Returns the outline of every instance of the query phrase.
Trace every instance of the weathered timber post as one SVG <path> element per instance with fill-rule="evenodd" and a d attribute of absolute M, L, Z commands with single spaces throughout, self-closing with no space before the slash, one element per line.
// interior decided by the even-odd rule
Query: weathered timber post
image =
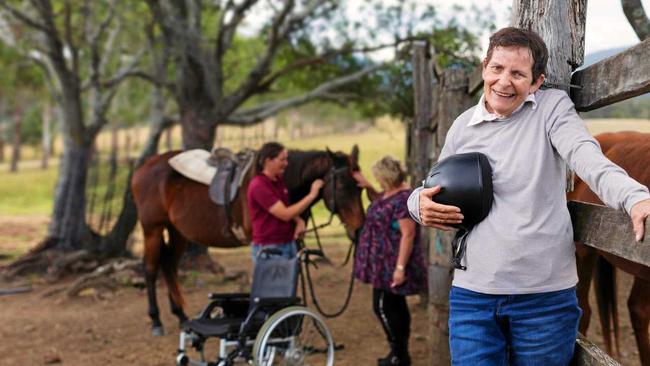
<path fill-rule="evenodd" d="M 409 128 L 407 136 L 407 168 L 411 178 L 411 186 L 418 187 L 430 169 L 432 152 L 431 145 L 434 139 L 435 127 L 432 123 L 432 112 L 433 106 L 432 95 L 435 82 L 432 73 L 432 64 L 431 49 L 428 42 L 415 42 L 412 61 L 413 69 L 414 104 L 414 119 L 408 123 Z M 425 253 L 429 253 L 429 244 L 430 230 L 419 226 L 421 242 Z M 420 296 L 420 305 L 428 307 L 428 292 L 422 292 Z"/>
<path fill-rule="evenodd" d="M 414 105 L 415 116 L 411 126 L 409 154 L 412 178 L 411 182 L 413 186 L 419 186 L 431 167 L 431 156 L 432 152 L 431 147 L 435 125 L 432 124 L 432 116 L 433 102 L 432 100 L 434 81 L 432 73 L 432 64 L 430 48 L 428 42 L 417 42 L 414 47 L 413 61 L 413 69 Z"/>
<path fill-rule="evenodd" d="M 513 26 L 532 30 L 539 34 L 546 43 L 549 51 L 549 59 L 546 71 L 546 84 L 552 87 L 569 91 L 568 85 L 570 81 L 572 72 L 584 62 L 584 48 L 587 0 L 581 0 L 566 1 L 562 0 L 513 0 L 513 15 L 512 22 Z"/>
<path fill-rule="evenodd" d="M 448 321 L 449 311 L 448 298 L 452 277 L 452 269 L 450 263 L 452 234 L 432 229 L 430 238 L 429 263 L 429 312 L 431 349 L 433 353 L 431 359 L 433 365 L 450 365 L 450 360 L 448 341 Z M 438 85 L 434 94 L 436 102 L 432 124 L 436 126 L 434 140 L 432 145 L 433 161 L 437 160 L 445 140 L 448 131 L 456 117 L 473 105 L 473 100 L 468 91 L 468 72 L 462 69 L 448 69 L 443 71 Z"/>

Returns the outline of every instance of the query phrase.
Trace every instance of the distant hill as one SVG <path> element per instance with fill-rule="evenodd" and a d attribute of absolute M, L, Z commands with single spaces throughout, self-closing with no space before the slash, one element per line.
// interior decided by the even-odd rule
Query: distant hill
<path fill-rule="evenodd" d="M 617 48 L 612 48 L 598 51 L 585 55 L 585 63 L 579 68 L 581 69 L 591 65 L 601 60 L 605 59 L 623 51 L 629 47 L 619 47 Z"/>

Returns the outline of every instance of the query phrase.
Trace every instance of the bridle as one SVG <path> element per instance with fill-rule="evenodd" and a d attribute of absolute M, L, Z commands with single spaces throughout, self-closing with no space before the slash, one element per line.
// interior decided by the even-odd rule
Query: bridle
<path fill-rule="evenodd" d="M 333 165 L 329 170 L 325 177 L 325 186 L 330 185 L 331 187 L 331 194 L 329 199 L 324 200 L 327 208 L 330 213 L 328 220 L 324 223 L 319 225 L 316 225 L 313 214 L 312 215 L 310 209 L 310 215 L 312 222 L 313 227 L 311 229 L 305 230 L 305 233 L 314 232 L 317 239 L 318 246 L 322 251 L 322 245 L 321 245 L 317 230 L 329 226 L 332 222 L 333 218 L 336 213 L 337 208 L 336 193 L 336 188 L 337 176 L 348 171 L 349 167 L 346 166 L 337 168 Z"/>

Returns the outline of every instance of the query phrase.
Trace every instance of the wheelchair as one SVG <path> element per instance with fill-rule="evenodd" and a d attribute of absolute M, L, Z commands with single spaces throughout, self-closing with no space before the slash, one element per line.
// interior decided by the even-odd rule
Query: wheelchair
<path fill-rule="evenodd" d="M 319 365 L 330 366 L 334 364 L 334 344 L 331 334 L 322 317 L 305 306 L 304 302 L 296 294 L 298 280 L 302 275 L 302 262 L 308 262 L 311 255 L 322 256 L 322 251 L 304 249 L 294 260 L 274 256 L 280 252 L 272 249 L 264 249 L 260 253 L 255 265 L 250 293 L 209 294 L 210 303 L 202 310 L 198 316 L 183 323 L 176 360 L 178 366 L 194 365 L 199 366 L 230 366 L 242 362 L 259 366 L 284 365 L 290 366 L 307 365 L 315 366 Z M 205 352 L 206 341 L 210 338 L 219 338 L 219 353 L 214 361 L 206 361 Z M 198 359 L 190 358 L 190 354 L 198 355 Z M 303 280 L 303 297 L 305 296 Z M 185 348 L 189 345 L 193 350 Z"/>

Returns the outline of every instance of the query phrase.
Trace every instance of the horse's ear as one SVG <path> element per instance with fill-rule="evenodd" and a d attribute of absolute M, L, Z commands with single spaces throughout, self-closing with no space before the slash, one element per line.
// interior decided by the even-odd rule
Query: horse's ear
<path fill-rule="evenodd" d="M 355 144 L 352 149 L 351 156 L 352 160 L 357 163 L 358 163 L 359 159 L 359 148 L 357 144 Z"/>
<path fill-rule="evenodd" d="M 334 158 L 335 154 L 328 148 L 330 147 L 326 147 L 326 151 L 329 157 L 330 156 L 332 158 Z"/>

